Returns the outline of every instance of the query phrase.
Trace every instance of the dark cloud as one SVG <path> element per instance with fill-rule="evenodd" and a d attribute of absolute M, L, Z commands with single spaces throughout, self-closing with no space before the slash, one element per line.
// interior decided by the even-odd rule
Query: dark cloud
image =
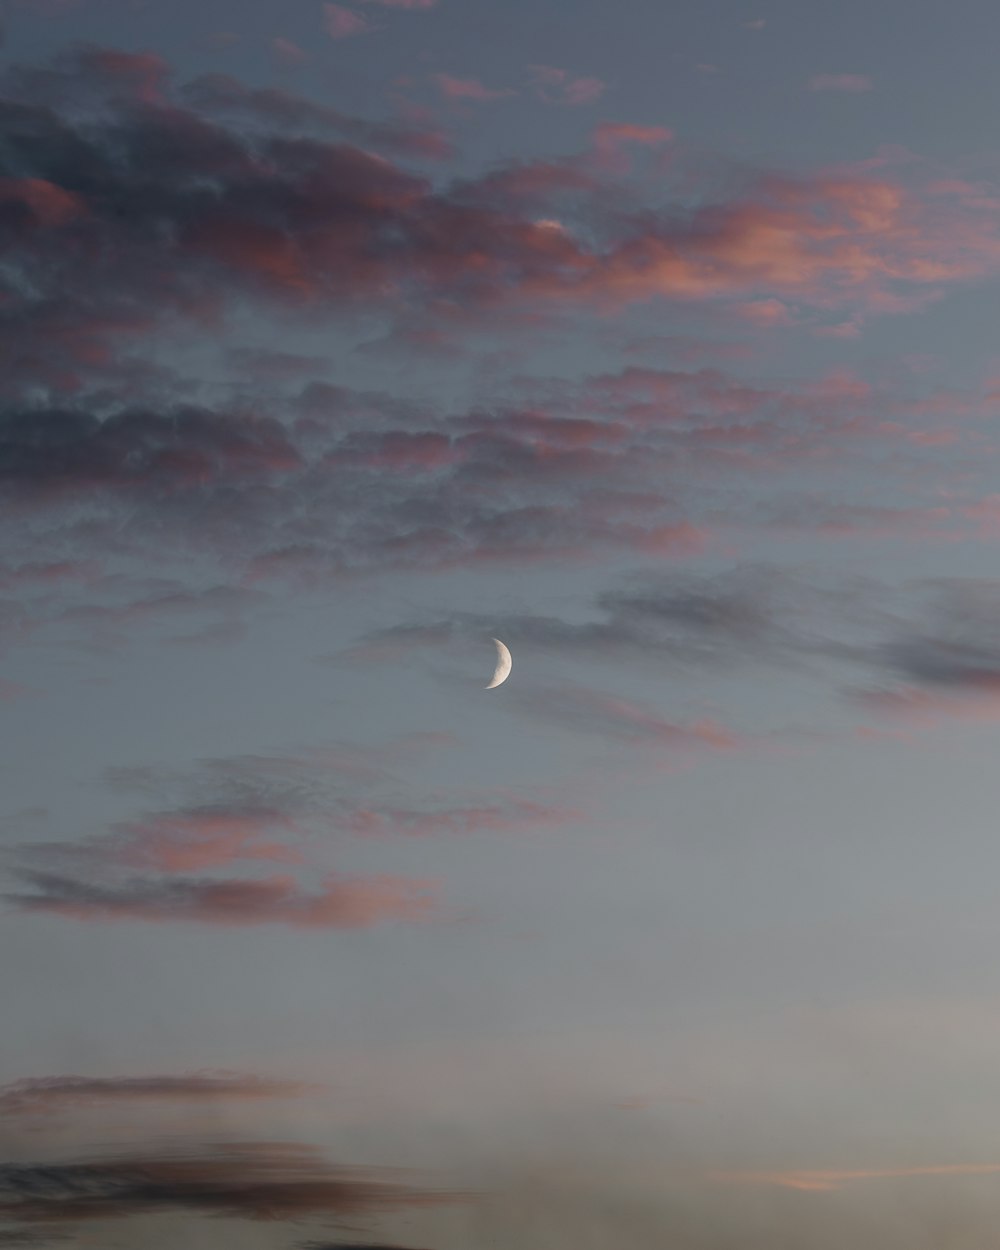
<path fill-rule="evenodd" d="M 301 460 L 278 421 L 254 418 L 251 414 L 228 415 L 190 409 L 164 413 L 125 412 L 102 420 L 87 412 L 54 410 L 9 413 L 0 418 L 0 483 L 34 494 L 56 494 L 67 489 L 76 492 L 113 488 L 122 491 L 167 493 L 234 479 L 249 486 L 270 474 L 295 469 Z"/>
<path fill-rule="evenodd" d="M 175 86 L 167 63 L 152 55 L 84 46 L 45 65 L 8 70 L 0 116 L 0 251 L 7 263 L 2 320 L 4 378 L 24 390 L 31 380 L 64 395 L 79 388 L 81 372 L 101 371 L 112 344 L 129 343 L 177 318 L 219 328 L 231 303 L 248 299 L 317 316 L 360 303 L 391 322 L 413 313 L 459 326 L 475 314 L 507 307 L 598 309 L 657 299 L 739 299 L 778 292 L 808 306 L 883 299 L 887 288 L 922 286 L 931 267 L 937 283 L 978 278 L 995 254 L 995 224 L 970 200 L 922 213 L 918 195 L 875 179 L 779 178 L 762 171 L 720 199 L 717 188 L 683 195 L 667 208 L 623 207 L 620 185 L 638 152 L 654 152 L 671 139 L 663 128 L 610 124 L 598 127 L 591 150 L 575 156 L 517 166 L 445 185 L 392 164 L 387 157 L 438 159 L 450 151 L 442 135 L 406 125 L 360 120 L 278 90 L 253 88 L 220 74 Z M 777 240 L 762 252 L 761 235 Z"/>
<path fill-rule="evenodd" d="M 955 578 L 926 581 L 918 584 L 928 600 L 923 615 L 885 640 L 875 657 L 889 674 L 926 688 L 949 688 L 955 690 L 1000 691 L 1000 580 Z"/>
<path fill-rule="evenodd" d="M 359 1168 L 339 1167 L 326 1162 L 318 1151 L 306 1146 L 277 1143 L 241 1143 L 155 1154 L 99 1158 L 80 1162 L 10 1165 L 0 1167 L 0 1218 L 25 1224 L 81 1222 L 174 1212 L 252 1220 L 298 1220 L 310 1216 L 354 1221 L 386 1213 L 456 1201 L 458 1195 L 421 1190 Z"/>
<path fill-rule="evenodd" d="M 0 1246 L 23 1247 L 35 1246 L 42 1247 L 75 1240 L 71 1234 L 53 1229 L 30 1229 L 26 1228 L 18 1230 L 0 1230 Z"/>
<path fill-rule="evenodd" d="M 403 125 L 373 122 L 359 119 L 279 89 L 249 87 L 228 75 L 210 74 L 195 80 L 180 89 L 179 96 L 193 108 L 210 115 L 253 123 L 265 129 L 303 130 L 320 135 L 338 134 L 351 142 L 408 158 L 439 160 L 454 155 L 450 141 L 442 132 Z"/>
<path fill-rule="evenodd" d="M 416 1250 L 416 1248 L 395 1245 L 391 1246 L 385 1243 L 329 1242 L 314 1242 L 301 1243 L 300 1250 Z"/>
<path fill-rule="evenodd" d="M 0 1113 L 11 1115 L 100 1106 L 109 1102 L 136 1102 L 159 1101 L 178 1102 L 233 1099 L 246 1100 L 299 1097 L 315 1088 L 298 1082 L 231 1073 L 196 1073 L 187 1075 L 113 1078 L 98 1078 L 75 1076 L 28 1078 L 0 1086 Z"/>

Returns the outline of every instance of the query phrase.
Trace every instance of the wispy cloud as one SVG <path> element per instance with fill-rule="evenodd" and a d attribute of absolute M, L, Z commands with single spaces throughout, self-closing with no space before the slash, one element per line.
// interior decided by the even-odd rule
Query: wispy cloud
<path fill-rule="evenodd" d="M 299 1082 L 224 1072 L 166 1076 L 103 1078 L 72 1076 L 27 1078 L 0 1086 L 0 1111 L 8 1115 L 20 1115 L 99 1107 L 107 1103 L 194 1102 L 221 1100 L 261 1100 L 299 1097 L 314 1091 L 316 1087 Z"/>
<path fill-rule="evenodd" d="M 709 718 L 683 723 L 675 723 L 666 719 L 650 708 L 614 694 L 578 686 L 532 687 L 517 697 L 518 706 L 532 716 L 576 731 L 634 743 L 648 743 L 681 753 L 694 749 L 732 750 L 742 744 L 740 735 Z"/>
<path fill-rule="evenodd" d="M 6 900 L 20 910 L 85 921 L 131 921 L 191 923 L 224 926 L 278 925 L 306 929 L 362 929 L 391 920 L 412 921 L 432 918 L 438 910 L 436 883 L 382 874 L 364 877 L 327 876 L 313 892 L 300 886 L 293 877 L 279 876 L 260 880 L 238 879 L 130 878 L 115 884 L 102 884 L 43 872 L 23 871 L 17 873 L 27 892 L 5 894 Z"/>
<path fill-rule="evenodd" d="M 597 77 L 575 76 L 565 69 L 542 65 L 529 66 L 529 72 L 536 95 L 546 103 L 570 105 L 581 105 L 593 102 L 602 96 L 607 85 Z"/>
<path fill-rule="evenodd" d="M 444 73 L 436 73 L 431 77 L 443 95 L 452 100 L 467 100 L 479 102 L 489 102 L 517 94 L 511 89 L 489 88 L 476 78 L 460 78 Z"/>
<path fill-rule="evenodd" d="M 308 54 L 297 44 L 283 37 L 277 36 L 271 40 L 271 46 L 279 60 L 289 65 L 301 64 L 309 59 Z"/>
<path fill-rule="evenodd" d="M 457 1195 L 417 1189 L 379 1173 L 329 1164 L 314 1148 L 295 1144 L 245 1142 L 68 1162 L 6 1164 L 0 1174 L 0 1217 L 27 1225 L 114 1219 L 174 1212 L 252 1220 L 293 1220 L 324 1215 L 344 1224 L 391 1212 L 457 1201 Z"/>
<path fill-rule="evenodd" d="M 498 788 L 445 802 L 410 783 L 408 805 L 397 800 L 401 785 L 389 768 L 413 763 L 428 751 L 452 744 L 446 736 L 425 733 L 367 749 L 333 746 L 294 756 L 221 758 L 176 776 L 147 769 L 117 770 L 108 780 L 119 794 L 139 793 L 144 799 L 177 796 L 177 805 L 152 808 L 111 825 L 109 831 L 76 841 L 36 841 L 9 849 L 7 871 L 15 885 L 4 897 L 17 911 L 89 921 L 118 920 L 224 926 L 280 925 L 295 928 L 360 929 L 387 922 L 448 919 L 439 899 L 439 882 L 382 873 L 354 875 L 329 871 L 331 853 L 337 861 L 360 839 L 467 837 L 480 834 L 513 835 L 573 823 L 583 816 L 577 808 Z M 291 872 L 269 876 L 245 875 L 275 864 L 291 865 Z"/>
<path fill-rule="evenodd" d="M 327 2 L 323 5 L 324 24 L 330 37 L 337 40 L 351 37 L 371 32 L 374 28 L 368 20 L 359 14 L 338 4 Z"/>
<path fill-rule="evenodd" d="M 918 1166 L 900 1168 L 838 1169 L 795 1169 L 772 1172 L 722 1172 L 714 1174 L 715 1179 L 725 1182 L 765 1185 L 809 1191 L 831 1191 L 853 1182 L 931 1177 L 943 1177 L 982 1176 L 1000 1173 L 1000 1163 L 971 1163 Z"/>

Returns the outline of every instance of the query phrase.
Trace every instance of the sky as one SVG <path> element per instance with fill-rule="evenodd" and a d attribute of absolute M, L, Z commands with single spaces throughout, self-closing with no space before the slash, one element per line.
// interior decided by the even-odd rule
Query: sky
<path fill-rule="evenodd" d="M 1000 289 L 999 8 L 982 0 L 791 3 L 786 0 L 250 0 L 6 0 L 0 12 L 0 830 L 0 1245 L 152 1250 L 835 1250 L 982 1250 L 1000 1219 L 997 751 L 1000 746 Z M 490 691 L 496 637 L 511 649 L 512 674 Z"/>

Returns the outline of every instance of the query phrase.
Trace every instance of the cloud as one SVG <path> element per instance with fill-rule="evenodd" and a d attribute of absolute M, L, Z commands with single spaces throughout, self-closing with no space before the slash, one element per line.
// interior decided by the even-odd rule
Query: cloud
<path fill-rule="evenodd" d="M 873 82 L 868 76 L 848 73 L 839 74 L 822 74 L 814 75 L 809 81 L 809 89 L 815 91 L 835 91 L 851 93 L 861 93 L 873 90 Z"/>
<path fill-rule="evenodd" d="M 7 1115 L 23 1115 L 65 1110 L 69 1108 L 95 1108 L 107 1103 L 160 1101 L 171 1102 L 199 1102 L 209 1100 L 245 1100 L 295 1098 L 314 1091 L 315 1087 L 298 1082 L 230 1073 L 194 1073 L 189 1075 L 113 1078 L 97 1078 L 74 1076 L 27 1078 L 0 1086 L 0 1111 Z"/>
<path fill-rule="evenodd" d="M 301 1243 L 300 1250 L 415 1250 L 415 1248 L 398 1246 L 391 1246 L 387 1244 L 331 1242 L 326 1241 L 322 1242 L 315 1242 Z"/>
<path fill-rule="evenodd" d="M 712 575 L 681 571 L 668 575 L 653 569 L 639 571 L 616 588 L 602 591 L 582 615 L 590 619 L 565 620 L 560 617 L 511 613 L 482 615 L 462 613 L 425 624 L 402 624 L 368 634 L 351 654 L 383 659 L 397 650 L 444 643 L 453 638 L 480 636 L 493 627 L 513 646 L 537 647 L 556 653 L 581 655 L 588 658 L 618 658 L 716 669 L 754 662 L 788 663 L 791 654 L 805 649 L 802 618 L 810 603 L 810 590 L 792 574 L 772 566 L 747 566 Z M 813 599 L 817 614 L 834 608 L 822 594 Z"/>
<path fill-rule="evenodd" d="M 58 874 L 25 870 L 15 874 L 31 892 L 6 894 L 2 897 L 21 911 L 50 914 L 83 921 L 130 920 L 148 922 L 173 922 L 228 926 L 280 925 L 306 929 L 357 929 L 392 920 L 412 921 L 432 918 L 436 911 L 435 883 L 383 874 L 364 877 L 326 876 L 315 893 L 306 892 L 292 877 L 272 877 L 262 880 L 236 880 L 132 878 L 115 884 L 90 883 Z"/>
<path fill-rule="evenodd" d="M 418 10 L 426 10 L 435 7 L 439 0 L 365 0 L 369 3 L 376 3 L 389 8 L 415 11 Z"/>
<path fill-rule="evenodd" d="M 507 97 L 516 93 L 510 89 L 493 89 L 487 87 L 476 78 L 459 78 L 443 73 L 437 73 L 431 76 L 442 94 L 452 100 L 470 100 L 480 102 L 485 102 Z"/>
<path fill-rule="evenodd" d="M 18 1230 L 0 1230 L 0 1246 L 24 1247 L 29 1246 L 45 1246 L 72 1241 L 78 1243 L 72 1234 L 49 1228 L 43 1228 L 31 1229 L 26 1228 Z"/>
<path fill-rule="evenodd" d="M 982 277 L 1000 258 L 995 211 L 955 180 L 929 198 L 878 171 L 787 177 L 756 170 L 710 184 L 663 126 L 609 121 L 595 128 L 589 150 L 459 178 L 418 175 L 403 162 L 435 158 L 442 136 L 420 127 L 355 119 L 281 91 L 256 89 L 216 74 L 178 85 L 158 58 L 88 49 L 6 75 L 4 105 L 10 150 L 0 224 L 20 277 L 0 310 L 0 490 L 19 564 L 52 562 L 52 542 L 72 565 L 107 560 L 147 569 L 152 545 L 163 559 L 216 561 L 220 580 L 263 593 L 270 584 L 316 587 L 375 571 L 600 560 L 616 552 L 679 560 L 717 547 L 722 529 L 757 524 L 815 533 L 820 510 L 784 496 L 789 473 L 880 439 L 892 442 L 899 471 L 941 424 L 858 378 L 750 380 L 716 369 L 613 368 L 575 382 L 523 377 L 463 405 L 308 381 L 316 348 L 287 352 L 242 341 L 237 327 L 267 312 L 279 328 L 320 330 L 338 317 L 379 325 L 381 350 L 391 357 L 397 342 L 465 345 L 479 331 L 524 336 L 540 317 L 551 327 L 647 301 L 702 301 L 738 322 L 781 327 L 898 309 L 913 290 Z M 2 613 L 8 638 L 84 634 L 92 645 L 110 646 L 134 623 L 171 613 L 170 599 L 72 590 L 66 578 L 65 611 L 31 591 Z M 143 357 L 178 328 L 219 347 L 217 388 L 157 369 Z M 841 501 L 825 532 L 903 531 L 918 511 L 875 512 Z M 245 610 L 204 611 L 178 640 L 210 643 L 237 635 Z M 634 165 L 679 160 L 652 207 Z M 927 529 L 988 523 L 955 511 L 920 513 Z"/>
<path fill-rule="evenodd" d="M 4 124 L 12 147 L 5 179 L 5 230 L 33 300 L 17 299 L 4 316 L 4 373 L 13 381 L 31 367 L 70 394 L 86 373 L 112 368 L 111 342 L 136 343 L 172 315 L 224 326 L 227 309 L 245 299 L 326 313 L 365 298 L 385 312 L 430 311 L 458 298 L 464 313 L 516 306 L 598 310 L 654 300 L 796 299 L 812 307 L 862 306 L 934 284 L 983 279 L 1000 261 L 995 214 L 960 188 L 923 197 L 919 188 L 866 174 L 742 175 L 726 195 L 699 185 L 699 166 L 689 170 L 690 195 L 674 183 L 665 206 L 622 213 L 614 185 L 638 148 L 664 148 L 671 138 L 664 126 L 608 121 L 595 129 L 592 151 L 538 164 L 597 181 L 569 216 L 536 179 L 531 206 L 515 196 L 509 179 L 502 207 L 485 196 L 498 185 L 495 173 L 451 185 L 430 183 L 362 149 L 381 142 L 398 154 L 443 146 L 442 139 L 348 118 L 283 93 L 249 88 L 217 76 L 177 87 L 160 58 L 91 49 L 7 76 Z M 443 74 L 438 85 L 464 99 L 493 97 L 497 88 Z M 131 165 L 112 159 L 118 144 L 145 154 L 141 182 Z M 332 5 L 334 30 L 357 34 L 358 15 Z M 114 272 L 96 272 L 97 256 L 114 255 Z M 288 127 L 310 127 L 310 140 L 288 138 Z M 536 226 L 538 216 L 563 222 L 560 232 Z M 332 142 L 323 115 L 347 142 Z M 78 113 L 85 105 L 94 113 L 84 128 Z M 211 198 L 202 193 L 206 178 L 217 188 Z"/>
<path fill-rule="evenodd" d="M 271 46 L 277 57 L 286 64 L 291 65 L 301 64 L 309 59 L 308 54 L 297 44 L 283 37 L 278 36 L 271 39 Z"/>
<path fill-rule="evenodd" d="M 274 841 L 266 835 L 278 832 L 286 835 L 299 831 L 292 814 L 282 808 L 219 803 L 150 814 L 136 821 L 118 823 L 108 839 L 90 844 L 96 854 L 125 866 L 167 873 L 183 873 L 227 865 L 235 861 L 302 862 L 301 852 L 286 841 Z"/>
<path fill-rule="evenodd" d="M 609 693 L 569 685 L 544 688 L 535 687 L 517 696 L 517 704 L 532 716 L 576 731 L 634 743 L 644 742 L 681 752 L 692 749 L 731 750 L 742 744 L 740 736 L 709 718 L 681 725 L 668 721 L 647 707 Z"/>
<path fill-rule="evenodd" d="M 457 1201 L 457 1195 L 418 1189 L 383 1178 L 378 1172 L 332 1166 L 313 1148 L 293 1144 L 244 1142 L 122 1157 L 91 1158 L 84 1162 L 4 1165 L 0 1172 L 0 1217 L 26 1225 L 116 1219 L 173 1212 L 251 1220 L 293 1220 L 321 1216 L 350 1223 L 381 1214 Z"/>
<path fill-rule="evenodd" d="M 628 152 L 629 147 L 636 145 L 649 148 L 662 148 L 671 144 L 674 136 L 672 131 L 662 126 L 647 126 L 630 123 L 619 123 L 605 122 L 595 128 L 592 138 L 595 166 L 605 177 L 630 173 L 632 166 L 632 160 Z"/>
<path fill-rule="evenodd" d="M 828 1191 L 836 1189 L 850 1182 L 886 1179 L 898 1179 L 951 1176 L 982 1176 L 1000 1173 L 1000 1163 L 970 1163 L 921 1166 L 891 1169 L 805 1169 L 780 1172 L 740 1172 L 718 1173 L 717 1179 L 724 1182 L 774 1186 L 809 1191 Z"/>
<path fill-rule="evenodd" d="M 832 697 L 912 726 L 933 727 L 950 720 L 990 723 L 1000 716 L 1000 580 L 967 578 L 918 579 L 896 585 L 869 578 L 829 577 L 774 566 L 747 564 L 716 574 L 643 570 L 577 608 L 567 617 L 512 613 L 455 613 L 443 618 L 401 624 L 366 635 L 348 654 L 383 662 L 414 649 L 500 634 L 514 650 L 531 647 L 584 662 L 618 660 L 662 671 L 665 663 L 679 676 L 698 671 L 716 674 L 763 666 L 822 677 Z M 731 732 L 714 725 L 680 725 L 617 697 L 567 687 L 512 696 L 516 704 L 532 715 L 615 737 L 712 744 L 724 745 Z"/>
<path fill-rule="evenodd" d="M 542 102 L 575 106 L 590 103 L 601 97 L 607 86 L 601 79 L 594 77 L 575 77 L 568 70 L 550 66 L 534 65 L 528 67 L 535 93 Z"/>
<path fill-rule="evenodd" d="M 423 836 L 445 834 L 472 834 L 482 832 L 509 832 L 574 822 L 584 815 L 579 809 L 561 806 L 552 806 L 515 798 L 508 802 L 426 811 L 386 808 L 381 810 L 361 808 L 349 814 L 345 823 L 351 831 L 362 836 L 386 835 Z"/>
<path fill-rule="evenodd" d="M 166 414 L 131 412 L 101 420 L 88 413 L 70 410 L 10 414 L 0 418 L 0 482 L 14 482 L 54 497 L 66 489 L 128 488 L 130 484 L 159 484 L 171 490 L 232 475 L 252 481 L 254 477 L 293 469 L 299 457 L 283 426 L 276 420 L 247 418 L 190 409 Z"/>
<path fill-rule="evenodd" d="M 215 73 L 201 76 L 184 85 L 178 92 L 183 101 L 199 113 L 217 118 L 238 120 L 242 125 L 251 124 L 262 132 L 304 132 L 325 138 L 332 132 L 363 147 L 389 152 L 401 157 L 439 160 L 452 155 L 452 146 L 445 136 L 434 129 L 401 123 L 372 121 L 355 117 L 281 89 L 249 87 L 229 75 Z"/>
<path fill-rule="evenodd" d="M 342 6 L 334 3 L 326 2 L 323 6 L 324 24 L 330 37 L 337 40 L 371 32 L 374 28 L 365 18 Z"/>
<path fill-rule="evenodd" d="M 996 692 L 972 690 L 960 692 L 931 691 L 912 686 L 898 684 L 887 688 L 849 687 L 846 692 L 849 699 L 860 708 L 874 713 L 893 724 L 903 724 L 907 730 L 934 730 L 950 723 L 995 724 L 1000 718 L 1000 700 Z M 863 725 L 857 731 L 860 737 L 900 736 L 900 731 Z"/>

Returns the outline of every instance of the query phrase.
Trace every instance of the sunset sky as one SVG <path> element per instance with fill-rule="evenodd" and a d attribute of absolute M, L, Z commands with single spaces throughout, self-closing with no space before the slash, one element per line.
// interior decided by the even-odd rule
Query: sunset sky
<path fill-rule="evenodd" d="M 0 796 L 0 1246 L 182 1250 L 984 1250 L 1000 1220 L 1000 564 L 1000 76 L 1000 7 L 985 0 L 676 0 L 5 0 L 0 49 Z M 514 655 L 511 678 L 488 692 L 496 636 Z"/>

